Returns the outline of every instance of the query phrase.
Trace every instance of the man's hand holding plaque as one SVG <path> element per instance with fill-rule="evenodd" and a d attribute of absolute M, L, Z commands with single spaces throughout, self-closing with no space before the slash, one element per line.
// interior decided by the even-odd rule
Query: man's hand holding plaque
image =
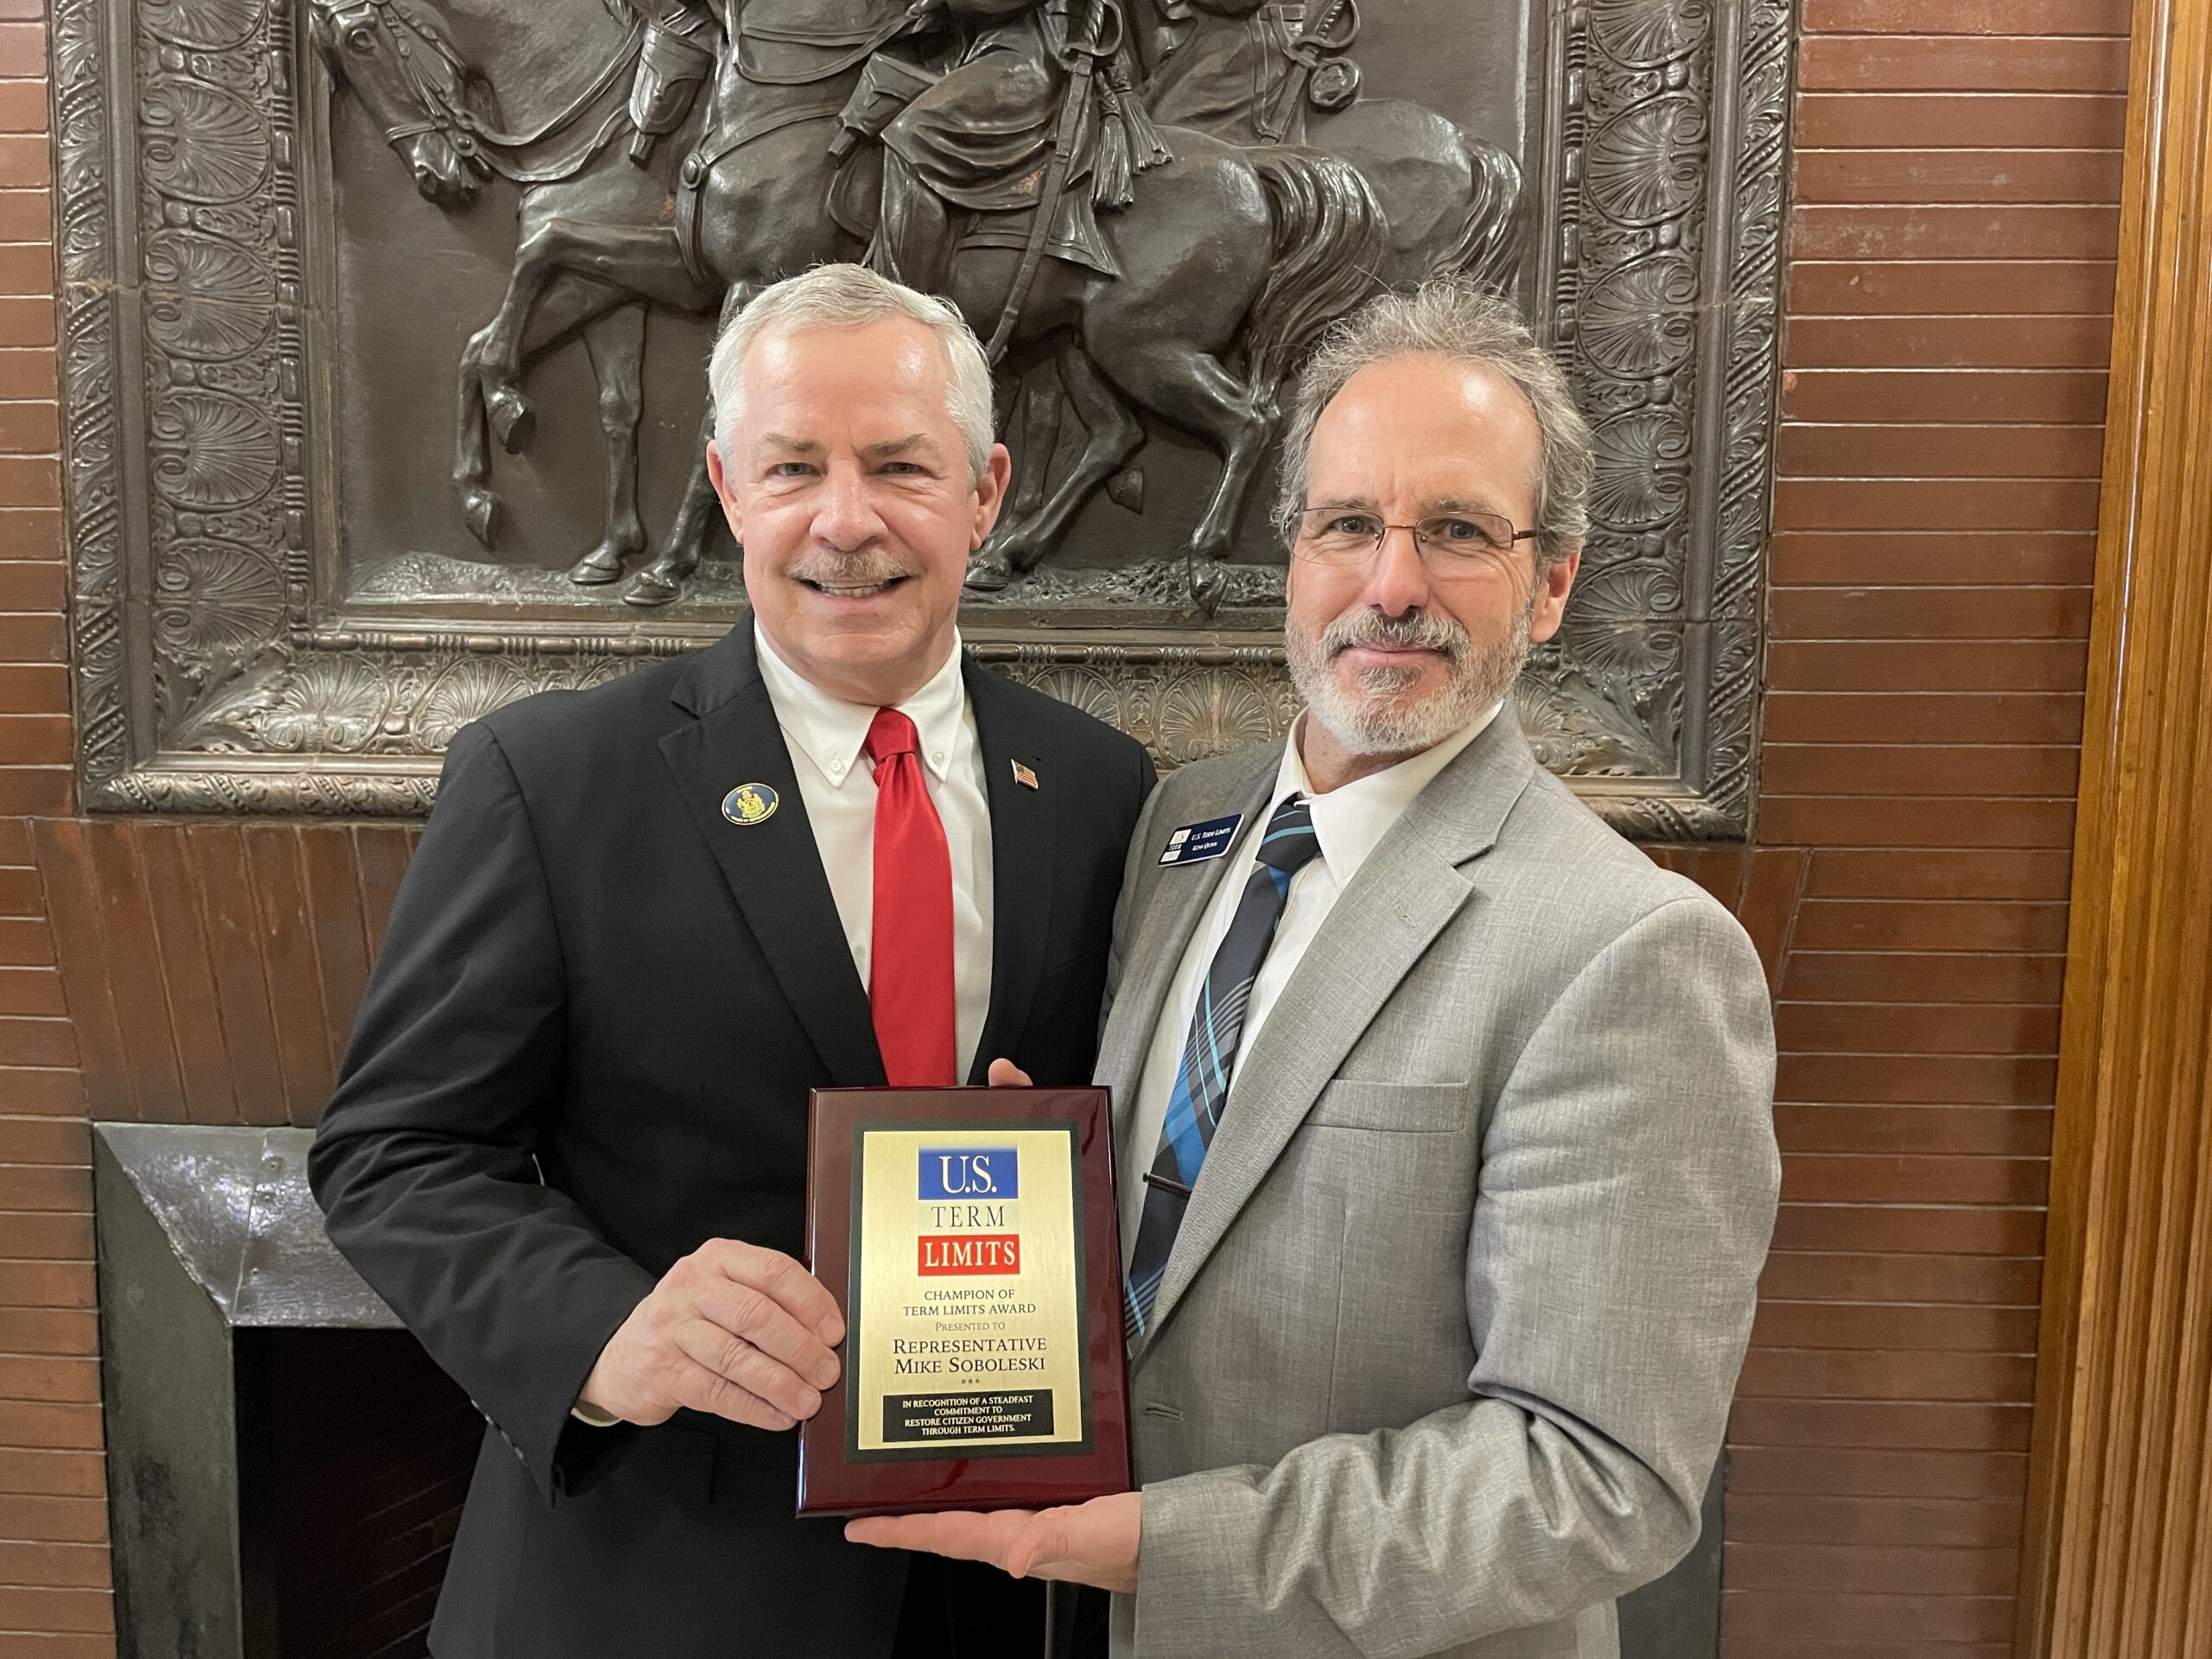
<path fill-rule="evenodd" d="M 832 1349 L 844 1338 L 844 1323 L 833 1297 L 801 1264 L 780 1252 L 732 1240 L 716 1238 L 676 1263 L 627 1318 L 600 1355 L 579 1396 L 579 1406 L 592 1421 L 607 1419 L 651 1427 L 686 1408 L 761 1428 L 780 1432 L 814 1414 L 842 1370 Z"/>
<path fill-rule="evenodd" d="M 1078 1504 L 1041 1510 L 957 1511 L 871 1517 L 849 1522 L 844 1535 L 853 1542 L 925 1553 L 992 1565 L 1014 1577 L 1071 1581 L 1122 1593 L 1135 1593 L 1142 1514 L 1142 1493 L 1124 1491 Z"/>

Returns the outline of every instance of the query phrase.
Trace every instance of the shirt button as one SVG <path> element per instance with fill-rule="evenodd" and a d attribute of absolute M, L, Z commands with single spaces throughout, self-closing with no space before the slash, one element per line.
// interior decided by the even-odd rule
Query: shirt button
<path fill-rule="evenodd" d="M 829 770 L 830 773 L 834 777 L 841 775 L 846 768 L 843 760 L 835 760 L 830 763 Z"/>
<path fill-rule="evenodd" d="M 946 761 L 946 755 L 943 751 L 933 753 L 932 760 L 934 764 L 943 767 Z"/>

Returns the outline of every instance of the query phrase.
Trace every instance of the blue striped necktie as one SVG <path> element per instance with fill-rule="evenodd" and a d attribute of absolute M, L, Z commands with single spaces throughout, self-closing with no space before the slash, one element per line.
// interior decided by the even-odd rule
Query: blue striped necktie
<path fill-rule="evenodd" d="M 1294 793 L 1278 805 L 1254 855 L 1258 861 L 1200 989 L 1154 1162 L 1144 1178 L 1147 1189 L 1125 1287 L 1125 1338 L 1133 1345 L 1147 1332 L 1158 1290 L 1187 1205 L 1226 1101 L 1251 993 L 1284 910 L 1292 878 L 1320 851 L 1306 798 Z"/>

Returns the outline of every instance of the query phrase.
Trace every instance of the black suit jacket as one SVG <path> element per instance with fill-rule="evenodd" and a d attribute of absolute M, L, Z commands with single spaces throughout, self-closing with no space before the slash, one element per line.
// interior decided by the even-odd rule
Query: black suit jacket
<path fill-rule="evenodd" d="M 724 1236 L 801 1254 L 808 1090 L 885 1082 L 866 998 L 836 914 L 781 732 L 758 673 L 749 625 L 704 652 L 589 691 L 532 696 L 462 730 L 450 747 L 436 807 L 403 885 L 309 1166 L 332 1239 L 480 1408 L 487 1430 L 431 1636 L 441 1658 L 884 1655 L 893 1638 L 906 1558 L 846 1544 L 836 1522 L 794 1520 L 796 1440 L 685 1412 L 660 1427 L 592 1429 L 569 1412 L 602 1345 L 664 1272 L 708 1238 Z M 1088 715 L 969 664 L 964 670 L 985 768 L 993 837 L 995 939 L 990 1002 L 973 1077 L 1003 1054 L 1049 1085 L 1089 1081 L 1123 852 L 1154 770 L 1137 744 Z M 724 795 L 742 783 L 766 783 L 781 798 L 772 817 L 743 827 L 723 817 Z"/>

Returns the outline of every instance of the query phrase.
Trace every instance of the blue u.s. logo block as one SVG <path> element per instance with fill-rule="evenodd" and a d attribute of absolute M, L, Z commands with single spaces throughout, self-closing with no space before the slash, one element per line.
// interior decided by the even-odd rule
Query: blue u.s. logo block
<path fill-rule="evenodd" d="M 1019 1165 L 1016 1150 L 1009 1147 L 924 1147 L 919 1154 L 919 1198 L 925 1200 L 977 1199 L 1011 1199 L 1018 1197 Z"/>

